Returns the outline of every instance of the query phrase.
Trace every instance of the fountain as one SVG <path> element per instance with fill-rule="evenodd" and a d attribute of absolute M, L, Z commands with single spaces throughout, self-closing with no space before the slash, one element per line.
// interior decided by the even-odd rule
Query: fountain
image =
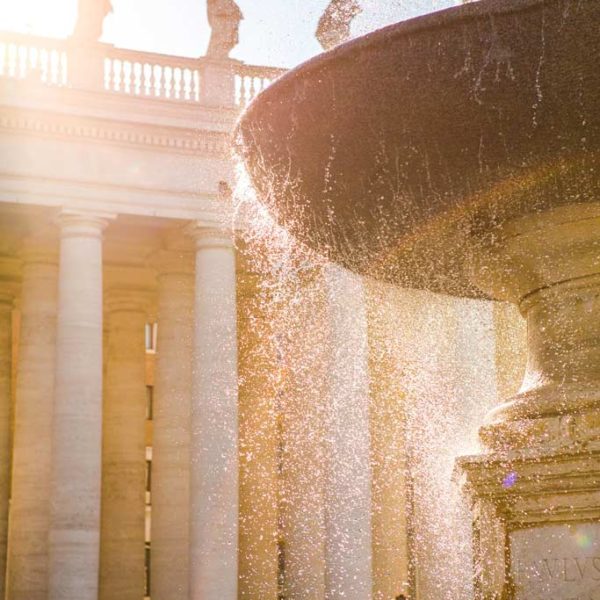
<path fill-rule="evenodd" d="M 480 600 L 600 599 L 600 229 L 598 96 L 600 92 L 599 42 L 600 3 L 590 0 L 483 0 L 388 27 L 321 55 L 282 77 L 250 105 L 237 127 L 238 150 L 261 199 L 277 221 L 308 247 L 353 271 L 402 285 L 456 296 L 508 301 L 517 304 L 528 326 L 528 365 L 520 392 L 489 413 L 480 431 L 483 454 L 460 458 L 456 467 L 472 505 L 475 594 Z"/>

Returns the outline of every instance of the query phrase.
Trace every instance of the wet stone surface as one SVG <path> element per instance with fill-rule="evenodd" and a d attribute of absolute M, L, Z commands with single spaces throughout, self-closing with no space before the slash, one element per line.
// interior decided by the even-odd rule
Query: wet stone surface
<path fill-rule="evenodd" d="M 600 600 L 600 524 L 596 523 L 589 524 L 555 525 L 515 531 L 511 533 L 511 569 L 516 587 L 515 600 Z"/>

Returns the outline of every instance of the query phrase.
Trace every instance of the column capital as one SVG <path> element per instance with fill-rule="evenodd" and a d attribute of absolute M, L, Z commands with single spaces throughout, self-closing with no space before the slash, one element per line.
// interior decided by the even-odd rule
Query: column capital
<path fill-rule="evenodd" d="M 106 213 L 98 211 L 92 211 L 68 209 L 64 209 L 57 215 L 57 223 L 60 229 L 61 238 L 70 237 L 100 237 L 103 231 L 108 225 L 110 221 L 115 219 L 116 215 L 112 213 Z"/>
<path fill-rule="evenodd" d="M 184 232 L 195 240 L 197 249 L 214 247 L 221 248 L 234 248 L 234 232 L 232 228 L 229 228 L 218 222 L 210 222 L 197 220 L 191 222 L 185 227 Z"/>

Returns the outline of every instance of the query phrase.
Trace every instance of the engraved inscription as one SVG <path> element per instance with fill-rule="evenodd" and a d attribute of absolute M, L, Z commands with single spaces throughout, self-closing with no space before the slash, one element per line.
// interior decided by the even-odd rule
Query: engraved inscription
<path fill-rule="evenodd" d="M 510 533 L 511 555 L 511 571 L 516 590 L 515 600 L 600 600 L 600 524 L 594 523 L 571 525 L 555 525 L 514 531 Z"/>

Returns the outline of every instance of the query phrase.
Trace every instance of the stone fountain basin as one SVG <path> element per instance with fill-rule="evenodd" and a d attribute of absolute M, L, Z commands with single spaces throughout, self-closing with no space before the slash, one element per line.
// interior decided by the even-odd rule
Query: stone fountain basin
<path fill-rule="evenodd" d="M 254 100 L 238 122 L 236 144 L 259 196 L 276 220 L 307 246 L 355 271 L 404 285 L 473 298 L 487 295 L 472 283 L 469 257 L 477 251 L 478 241 L 510 220 L 574 203 L 582 205 L 598 200 L 599 174 L 600 2 L 593 0 L 484 0 L 393 25 L 336 48 L 287 73 Z"/>

